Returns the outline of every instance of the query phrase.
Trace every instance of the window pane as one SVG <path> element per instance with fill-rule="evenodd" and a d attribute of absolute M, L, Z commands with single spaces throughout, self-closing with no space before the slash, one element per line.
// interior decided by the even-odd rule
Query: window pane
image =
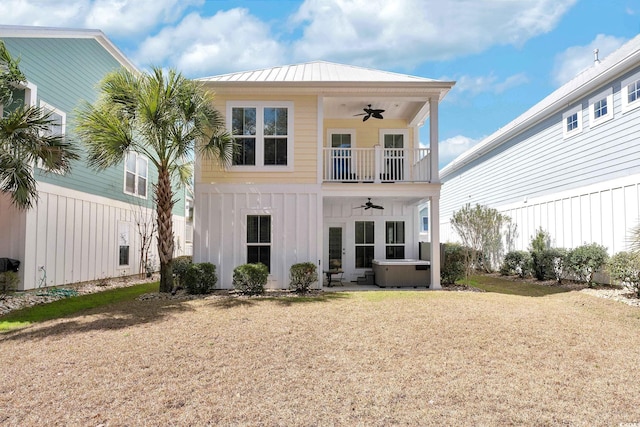
<path fill-rule="evenodd" d="M 256 135 L 256 108 L 232 108 L 232 133 L 235 135 Z"/>
<path fill-rule="evenodd" d="M 140 177 L 138 179 L 138 184 L 137 193 L 139 196 L 146 197 L 146 185 L 147 181 L 146 178 Z"/>
<path fill-rule="evenodd" d="M 129 265 L 129 246 L 120 246 L 119 249 L 119 264 L 120 266 L 124 266 Z"/>
<path fill-rule="evenodd" d="M 249 215 L 247 218 L 247 243 L 270 243 L 271 231 L 271 227 L 270 223 L 271 217 L 268 215 Z"/>
<path fill-rule="evenodd" d="M 130 172 L 135 173 L 136 171 L 136 157 L 137 157 L 135 153 L 128 153 L 126 161 L 126 170 Z"/>
<path fill-rule="evenodd" d="M 270 107 L 264 109 L 264 135 L 288 135 L 287 118 L 287 108 L 276 108 Z"/>
<path fill-rule="evenodd" d="M 258 216 L 247 216 L 247 243 L 258 243 L 258 231 L 259 221 Z"/>
<path fill-rule="evenodd" d="M 372 262 L 374 254 L 374 246 L 356 246 L 356 263 L 355 268 L 372 268 Z"/>
<path fill-rule="evenodd" d="M 374 242 L 374 222 L 370 221 L 366 221 L 368 222 L 365 222 L 365 239 L 364 243 L 369 244 L 373 244 Z"/>
<path fill-rule="evenodd" d="M 135 177 L 134 173 L 126 172 L 125 183 L 125 188 L 128 193 L 135 193 Z"/>
<path fill-rule="evenodd" d="M 384 148 L 403 148 L 403 135 L 401 134 L 385 134 L 384 137 Z"/>
<path fill-rule="evenodd" d="M 237 138 L 236 143 L 233 162 L 234 165 L 255 165 L 255 138 Z"/>
<path fill-rule="evenodd" d="M 347 148 L 351 147 L 351 134 L 332 134 L 331 137 L 331 146 L 334 147 L 347 147 Z"/>
<path fill-rule="evenodd" d="M 404 246 L 387 246 L 386 249 L 386 259 L 403 259 L 405 258 L 404 254 L 404 250 L 405 250 Z"/>
<path fill-rule="evenodd" d="M 142 177 L 145 178 L 147 177 L 147 161 L 145 158 L 138 156 L 137 159 L 137 174 Z"/>
<path fill-rule="evenodd" d="M 428 217 L 424 216 L 426 217 L 422 217 L 422 230 L 426 232 L 427 230 L 428 232 Z"/>
<path fill-rule="evenodd" d="M 270 260 L 271 256 L 270 252 L 271 248 L 270 246 L 247 246 L 247 263 L 262 263 L 267 266 L 268 271 L 270 272 Z"/>
<path fill-rule="evenodd" d="M 287 138 L 270 138 L 265 140 L 264 165 L 287 165 Z"/>
<path fill-rule="evenodd" d="M 270 221 L 271 217 L 267 215 L 263 216 L 259 216 L 259 243 L 271 243 L 270 235 L 271 237 L 271 228 Z"/>
<path fill-rule="evenodd" d="M 386 244 L 395 244 L 404 243 L 404 222 L 400 221 L 391 221 L 386 223 Z"/>

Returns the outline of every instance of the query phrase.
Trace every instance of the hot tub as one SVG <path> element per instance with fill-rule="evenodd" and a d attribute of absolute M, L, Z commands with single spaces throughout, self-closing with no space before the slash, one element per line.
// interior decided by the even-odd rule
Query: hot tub
<path fill-rule="evenodd" d="M 382 287 L 428 287 L 430 284 L 430 261 L 410 259 L 388 260 L 374 260 L 372 262 L 376 285 Z"/>

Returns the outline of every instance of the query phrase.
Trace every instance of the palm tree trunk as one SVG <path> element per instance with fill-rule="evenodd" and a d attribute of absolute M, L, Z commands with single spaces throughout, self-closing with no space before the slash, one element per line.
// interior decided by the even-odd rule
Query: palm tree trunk
<path fill-rule="evenodd" d="M 158 236 L 158 252 L 160 260 L 160 281 L 159 292 L 170 293 L 173 289 L 173 284 L 172 261 L 174 245 L 174 237 L 172 227 L 172 211 L 173 205 L 171 184 L 169 172 L 166 167 L 161 167 L 159 171 L 158 182 L 156 189 L 156 193 Z"/>

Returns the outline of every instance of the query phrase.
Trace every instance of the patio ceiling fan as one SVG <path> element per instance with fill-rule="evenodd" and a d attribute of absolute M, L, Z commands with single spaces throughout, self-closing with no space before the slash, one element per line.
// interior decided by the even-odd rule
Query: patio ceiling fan
<path fill-rule="evenodd" d="M 364 112 L 364 113 L 355 114 L 354 116 L 364 116 L 363 118 L 363 122 L 368 120 L 371 116 L 372 117 L 379 119 L 383 119 L 382 113 L 386 111 L 382 109 L 372 109 L 371 107 L 371 103 L 370 105 L 369 103 L 368 108 L 363 108 Z"/>
<path fill-rule="evenodd" d="M 364 210 L 371 209 L 371 208 L 376 209 L 382 210 L 385 208 L 379 205 L 376 205 L 371 202 L 371 198 L 368 198 L 368 200 L 365 204 L 355 208 L 353 209 L 360 208 L 364 208 Z"/>

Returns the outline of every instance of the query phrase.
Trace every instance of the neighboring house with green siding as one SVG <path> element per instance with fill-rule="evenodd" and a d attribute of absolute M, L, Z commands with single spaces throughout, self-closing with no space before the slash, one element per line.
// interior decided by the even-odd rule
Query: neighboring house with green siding
<path fill-rule="evenodd" d="M 127 162 L 99 173 L 88 168 L 84 159 L 73 163 L 71 172 L 67 174 L 46 173 L 34 164 L 34 174 L 38 184 L 39 199 L 36 207 L 28 211 L 20 211 L 13 207 L 7 195 L 0 195 L 0 256 L 20 260 L 20 289 L 69 284 L 111 277 L 132 275 L 140 272 L 139 256 L 141 243 L 137 222 L 151 222 L 153 209 L 153 187 L 157 174 L 145 157 L 131 152 Z M 20 67 L 28 80 L 27 84 L 17 89 L 15 98 L 50 110 L 58 124 L 50 131 L 64 133 L 67 138 L 74 139 L 74 112 L 83 101 L 93 102 L 98 98 L 97 84 L 109 72 L 122 67 L 137 72 L 135 66 L 98 30 L 85 30 L 13 26 L 0 26 L 0 38 L 14 57 L 20 58 Z M 185 254 L 185 191 L 179 191 L 180 196 L 174 208 L 174 231 L 177 250 L 175 256 Z M 156 241 L 154 236 L 151 251 L 157 268 Z"/>

